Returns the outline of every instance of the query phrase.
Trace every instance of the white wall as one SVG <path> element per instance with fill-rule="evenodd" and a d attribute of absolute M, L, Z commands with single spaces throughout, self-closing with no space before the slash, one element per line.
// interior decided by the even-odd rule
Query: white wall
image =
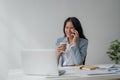
<path fill-rule="evenodd" d="M 1 0 L 0 3 L 0 80 L 6 80 L 8 73 L 8 60 L 7 60 L 9 52 L 8 51 L 9 47 L 8 46 L 8 27 L 5 25 L 7 25 L 4 21 L 2 17 L 3 13 L 2 15 L 2 11 L 4 11 L 2 7 L 4 5 L 1 4 Z M 5 17 L 4 16 L 4 18 L 5 18 Z"/>
<path fill-rule="evenodd" d="M 4 28 L 5 32 L 0 36 L 0 50 L 4 50 L 8 58 L 10 68 L 17 68 L 21 67 L 20 52 L 23 48 L 31 48 L 29 49 L 36 48 L 54 48 L 55 42 L 57 38 L 63 36 L 63 32 L 62 32 L 64 20 L 68 17 L 71 16 L 75 16 L 80 19 L 81 22 L 84 30 L 85 34 L 89 41 L 88 49 L 87 62 L 85 63 L 90 64 L 111 63 L 111 62 L 106 52 L 109 45 L 109 42 L 115 39 L 120 39 L 120 4 L 120 0 L 0 0 L 1 1 L 0 10 L 0 28 Z"/>

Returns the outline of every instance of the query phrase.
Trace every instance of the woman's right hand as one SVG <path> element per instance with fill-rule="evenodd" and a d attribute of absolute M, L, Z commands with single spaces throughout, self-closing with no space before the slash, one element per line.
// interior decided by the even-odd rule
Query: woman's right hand
<path fill-rule="evenodd" d="M 63 51 L 62 50 L 62 46 L 60 44 L 57 49 L 57 58 L 58 60 Z"/>

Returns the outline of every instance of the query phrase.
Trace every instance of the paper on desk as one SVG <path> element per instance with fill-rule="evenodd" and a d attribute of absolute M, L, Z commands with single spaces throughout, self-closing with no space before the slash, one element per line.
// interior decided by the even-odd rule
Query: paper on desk
<path fill-rule="evenodd" d="M 114 64 L 104 64 L 106 65 L 103 64 L 98 66 L 101 68 L 110 68 L 114 66 Z"/>
<path fill-rule="evenodd" d="M 65 69 L 67 70 L 65 76 L 73 75 L 74 76 L 86 77 L 90 75 L 96 75 L 109 74 L 114 74 L 116 72 L 114 71 L 108 71 L 108 69 L 101 69 L 103 68 L 99 69 L 101 68 L 94 70 L 80 70 L 76 69 L 72 68 L 74 69 L 70 68 L 72 69 Z M 110 68 L 110 65 L 109 66 Z M 108 67 L 108 66 L 107 65 L 107 67 Z"/>
<path fill-rule="evenodd" d="M 115 74 L 115 72 L 104 70 L 97 70 L 89 72 L 88 71 L 88 75 L 97 75 L 110 74 Z"/>

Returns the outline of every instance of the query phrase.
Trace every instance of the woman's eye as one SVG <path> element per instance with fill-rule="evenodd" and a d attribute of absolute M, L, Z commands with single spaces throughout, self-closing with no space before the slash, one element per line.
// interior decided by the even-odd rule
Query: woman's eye
<path fill-rule="evenodd" d="M 74 28 L 70 29 L 73 31 L 76 29 Z"/>
<path fill-rule="evenodd" d="M 68 27 L 64 27 L 67 29 L 68 29 Z"/>

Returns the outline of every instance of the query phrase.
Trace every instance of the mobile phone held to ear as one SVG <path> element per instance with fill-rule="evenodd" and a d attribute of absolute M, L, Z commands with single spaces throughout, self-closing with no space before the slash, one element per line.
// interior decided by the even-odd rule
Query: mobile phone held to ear
<path fill-rule="evenodd" d="M 75 35 L 75 32 L 71 33 Z"/>
<path fill-rule="evenodd" d="M 73 38 L 75 34 L 76 33 L 72 33 Z"/>
<path fill-rule="evenodd" d="M 72 35 L 75 35 L 75 32 L 73 32 Z"/>

